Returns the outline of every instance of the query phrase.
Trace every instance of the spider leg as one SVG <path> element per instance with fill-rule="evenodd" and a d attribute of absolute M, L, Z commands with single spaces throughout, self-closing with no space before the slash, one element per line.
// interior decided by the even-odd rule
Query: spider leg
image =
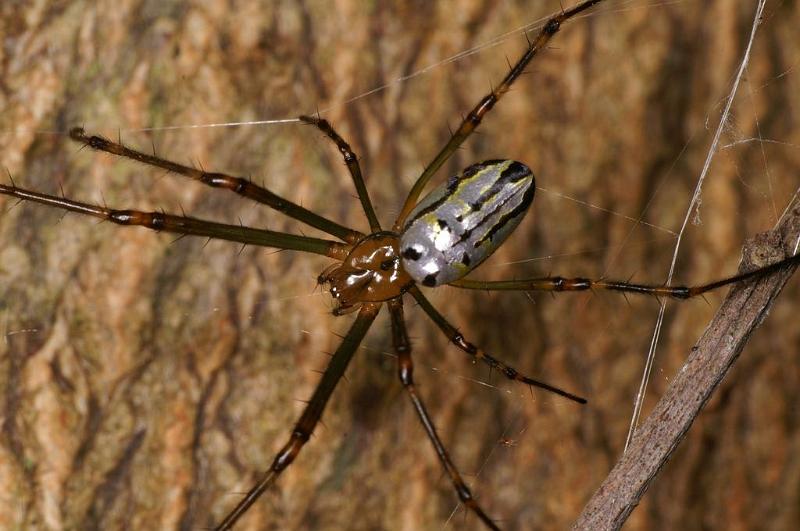
<path fill-rule="evenodd" d="M 370 199 L 362 174 L 358 158 L 349 145 L 333 128 L 327 120 L 321 118 L 308 116 L 299 116 L 299 119 L 303 122 L 314 125 L 333 141 L 342 155 L 345 163 L 352 177 L 361 203 L 370 225 L 371 230 L 373 233 L 381 231 L 381 227 Z"/>
<path fill-rule="evenodd" d="M 543 382 L 520 374 L 517 370 L 492 356 L 468 341 L 464 337 L 428 300 L 415 285 L 409 291 L 428 316 L 454 345 L 474 358 L 482 361 L 494 369 L 498 370 L 509 379 L 546 390 L 582 404 L 587 403 L 586 399 Z"/>
<path fill-rule="evenodd" d="M 0 184 L 0 194 L 8 195 L 22 200 L 34 202 L 78 213 L 95 217 L 122 225 L 139 225 L 153 230 L 169 232 L 184 235 L 205 236 L 211 238 L 282 249 L 303 251 L 323 255 L 340 260 L 346 257 L 350 249 L 348 244 L 332 241 L 236 225 L 225 224 L 183 216 L 179 216 L 158 212 L 146 212 L 134 210 L 117 210 L 32 191 L 17 187 Z"/>
<path fill-rule="evenodd" d="M 403 315 L 402 297 L 399 297 L 388 302 L 391 318 L 391 323 L 394 349 L 398 358 L 398 372 L 400 380 L 408 394 L 424 428 L 443 466 L 450 478 L 461 502 L 468 508 L 474 512 L 487 527 L 493 530 L 499 530 L 498 526 L 493 522 L 477 503 L 449 456 L 437 433 L 434 425 L 422 401 L 417 392 L 413 379 L 413 363 L 411 357 L 411 345 L 408 336 Z"/>
<path fill-rule="evenodd" d="M 363 305 L 356 319 L 334 354 L 311 398 L 295 426 L 287 443 L 277 454 L 270 468 L 257 483 L 215 529 L 218 531 L 229 530 L 248 509 L 275 481 L 281 472 L 292 463 L 304 445 L 309 439 L 321 417 L 328 400 L 344 373 L 355 352 L 372 324 L 382 305 L 368 303 Z"/>
<path fill-rule="evenodd" d="M 70 129 L 70 138 L 92 148 L 160 168 L 189 178 L 211 187 L 228 189 L 244 197 L 265 205 L 290 217 L 350 243 L 354 243 L 363 237 L 361 233 L 340 225 L 275 194 L 267 189 L 259 186 L 246 179 L 215 172 L 211 173 L 170 161 L 157 156 L 129 148 L 118 142 L 114 142 L 98 135 L 87 135 L 81 127 Z"/>
<path fill-rule="evenodd" d="M 396 221 L 393 230 L 399 231 L 402 227 L 406 218 L 416 204 L 424 188 L 431 178 L 478 126 L 484 117 L 505 94 L 519 77 L 533 58 L 549 41 L 559 30 L 562 23 L 590 8 L 603 0 L 585 0 L 585 1 L 550 18 L 533 41 L 529 41 L 527 49 L 509 71 L 499 85 L 488 94 L 482 98 L 462 121 L 458 129 L 454 132 L 449 140 L 424 170 L 412 188 Z"/>
<path fill-rule="evenodd" d="M 776 272 L 797 266 L 800 262 L 800 253 L 769 265 L 704 284 L 692 286 L 671 286 L 640 284 L 621 281 L 597 280 L 585 278 L 566 278 L 557 276 L 501 281 L 485 281 L 462 279 L 453 282 L 448 285 L 466 289 L 500 291 L 506 290 L 519 291 L 548 291 L 552 292 L 571 291 L 583 291 L 597 289 L 616 291 L 626 293 L 643 294 L 685 300 L 725 286 L 752 279 L 764 277 Z"/>

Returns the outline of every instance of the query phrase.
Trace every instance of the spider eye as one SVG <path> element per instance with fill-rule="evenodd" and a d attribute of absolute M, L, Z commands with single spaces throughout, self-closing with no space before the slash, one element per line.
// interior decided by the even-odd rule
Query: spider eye
<path fill-rule="evenodd" d="M 392 269 L 399 259 L 395 256 L 396 257 L 381 262 L 380 267 L 381 270 L 386 271 Z"/>

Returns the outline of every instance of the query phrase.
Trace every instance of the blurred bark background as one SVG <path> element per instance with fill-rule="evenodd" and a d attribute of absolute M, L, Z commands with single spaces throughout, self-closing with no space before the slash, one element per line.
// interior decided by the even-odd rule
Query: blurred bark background
<path fill-rule="evenodd" d="M 292 232 L 315 233 L 248 201 L 76 146 L 64 134 L 75 124 L 175 160 L 252 178 L 318 212 L 362 230 L 367 226 L 338 153 L 316 130 L 295 124 L 147 131 L 141 128 L 285 118 L 321 109 L 358 153 L 381 219 L 389 224 L 413 181 L 466 111 L 500 78 L 525 45 L 519 29 L 559 9 L 559 1 L 361 2 L 118 1 L 11 3 L 0 5 L 0 161 L 20 186 L 114 206 L 153 209 Z M 315 276 L 329 263 L 324 258 L 165 235 L 117 226 L 0 198 L 0 419 L 0 529 L 202 529 L 221 519 L 280 448 L 351 317 L 332 318 L 329 298 L 315 290 Z M 591 14 L 569 23 L 438 177 L 485 158 L 516 158 L 533 167 L 540 190 L 532 211 L 512 238 L 475 276 L 483 279 L 553 274 L 665 280 L 675 239 L 749 30 L 756 3 L 725 0 L 662 2 L 610 0 Z M 558 295 L 488 294 L 442 288 L 430 293 L 434 303 L 472 339 L 522 371 L 589 397 L 586 407 L 509 384 L 451 347 L 411 304 L 407 304 L 420 388 L 447 447 L 483 505 L 505 529 L 566 529 L 620 454 L 659 304 L 607 294 Z M 724 385 L 629 521 L 626 529 L 791 529 L 800 521 L 800 330 L 797 325 L 799 283 L 794 279 Z M 240 529 L 430 529 L 479 527 L 473 516 L 448 518 L 457 500 L 396 378 L 384 314 L 354 361 L 309 445 L 273 489 L 249 512 Z M 800 89 L 798 77 L 800 10 L 794 1 L 770 1 L 734 112 L 679 256 L 677 283 L 699 282 L 735 272 L 744 238 L 773 226 L 798 186 Z M 719 303 L 720 295 L 669 306 L 645 410 L 657 399 Z M 501 43 L 444 65 L 439 62 L 503 35 Z"/>

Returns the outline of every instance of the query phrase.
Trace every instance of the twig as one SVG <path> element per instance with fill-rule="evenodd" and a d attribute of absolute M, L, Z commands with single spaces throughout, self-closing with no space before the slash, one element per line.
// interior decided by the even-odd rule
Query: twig
<path fill-rule="evenodd" d="M 752 333 L 767 315 L 772 304 L 794 271 L 794 266 L 762 279 L 733 287 L 702 337 L 693 348 L 686 362 L 650 415 L 640 427 L 627 450 L 590 500 L 573 526 L 574 530 L 604 530 L 619 529 L 636 506 L 642 496 L 683 438 L 702 409 L 735 361 Z M 760 234 L 746 244 L 743 250 L 743 260 L 740 270 L 746 270 L 775 262 L 793 253 L 795 243 L 800 235 L 800 205 L 796 205 L 774 230 Z"/>

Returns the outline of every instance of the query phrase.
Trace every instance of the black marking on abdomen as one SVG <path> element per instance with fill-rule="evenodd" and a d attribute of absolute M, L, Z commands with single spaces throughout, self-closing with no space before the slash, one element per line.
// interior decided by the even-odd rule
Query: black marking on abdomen
<path fill-rule="evenodd" d="M 421 258 L 421 253 L 412 247 L 408 247 L 402 251 L 402 257 L 410 260 L 415 261 Z"/>
<path fill-rule="evenodd" d="M 515 196 L 509 196 L 502 202 L 495 206 L 491 213 L 482 217 L 479 223 L 473 227 L 464 231 L 460 236 L 458 242 L 457 240 L 456 245 L 467 241 L 471 236 L 473 232 L 481 228 L 488 223 L 497 212 L 503 208 L 506 203 Z M 474 243 L 473 247 L 477 248 L 483 240 L 482 238 Z"/>
<path fill-rule="evenodd" d="M 524 214 L 529 207 L 533 199 L 535 191 L 535 186 L 532 181 L 530 188 L 524 193 L 521 203 L 511 211 L 500 218 L 497 222 L 493 224 L 489 231 L 481 238 L 475 242 L 475 247 L 477 247 L 489 238 L 489 240 L 509 222 Z"/>
<path fill-rule="evenodd" d="M 458 190 L 464 183 L 469 181 L 473 176 L 490 165 L 503 163 L 505 161 L 497 159 L 493 159 L 471 165 L 464 170 L 460 175 L 452 176 L 448 181 L 446 188 L 446 193 L 440 198 L 425 208 L 416 213 L 412 218 L 408 219 L 404 227 L 404 231 L 408 229 L 415 221 L 430 213 L 434 212 L 443 204 L 450 200 L 453 195 L 457 194 Z M 480 203 L 475 210 L 480 209 Z"/>
<path fill-rule="evenodd" d="M 487 190 L 478 198 L 477 202 L 471 205 L 474 210 L 478 210 L 475 205 L 481 207 L 497 195 L 509 185 L 516 183 L 530 176 L 532 177 L 532 172 L 524 165 L 516 161 L 512 161 L 507 168 L 503 170 L 499 176 L 488 190 Z"/>

